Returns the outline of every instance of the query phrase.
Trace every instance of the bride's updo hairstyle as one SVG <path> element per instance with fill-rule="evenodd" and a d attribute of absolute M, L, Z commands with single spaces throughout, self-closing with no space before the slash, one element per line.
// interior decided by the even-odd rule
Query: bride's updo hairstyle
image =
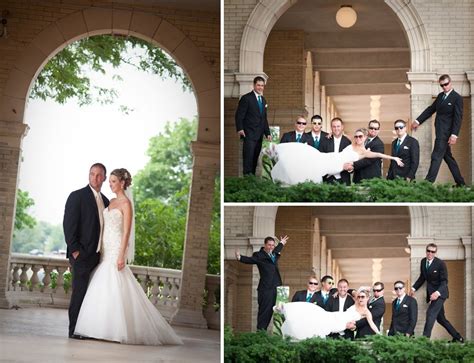
<path fill-rule="evenodd" d="M 359 129 L 355 130 L 354 135 L 358 132 L 359 132 L 363 133 L 366 138 L 368 135 L 368 130 L 365 128 L 357 128 Z"/>
<path fill-rule="evenodd" d="M 132 179 L 130 172 L 127 169 L 123 168 L 119 168 L 121 169 L 116 169 L 111 172 L 111 176 L 112 175 L 116 176 L 119 180 L 120 182 L 123 181 L 124 181 L 124 190 L 125 190 L 131 185 Z"/>
<path fill-rule="evenodd" d="M 364 293 L 368 299 L 370 295 L 370 287 L 362 286 L 357 289 L 357 294 L 362 293 Z"/>

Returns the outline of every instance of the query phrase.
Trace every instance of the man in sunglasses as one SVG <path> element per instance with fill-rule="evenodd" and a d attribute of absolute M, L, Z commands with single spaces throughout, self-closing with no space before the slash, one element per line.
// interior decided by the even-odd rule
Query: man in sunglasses
<path fill-rule="evenodd" d="M 305 290 L 296 291 L 292 299 L 292 302 L 305 302 L 314 303 L 316 298 L 316 291 L 318 287 L 318 281 L 316 277 L 314 276 L 310 276 L 308 280 L 307 289 Z"/>
<path fill-rule="evenodd" d="M 398 333 L 408 336 L 412 336 L 417 322 L 418 307 L 416 299 L 406 294 L 404 281 L 396 281 L 394 284 L 394 288 L 397 298 L 392 303 L 392 319 L 388 335 L 392 336 Z"/>
<path fill-rule="evenodd" d="M 241 255 L 238 249 L 235 250 L 236 259 L 241 262 L 247 264 L 256 264 L 259 270 L 260 278 L 257 289 L 258 295 L 258 307 L 257 330 L 266 330 L 269 324 L 273 314 L 273 306 L 275 305 L 277 293 L 277 287 L 283 285 L 278 267 L 278 262 L 281 252 L 289 237 L 281 237 L 278 246 L 275 245 L 275 239 L 269 236 L 265 238 L 264 245 L 259 251 L 255 252 L 250 257 Z"/>
<path fill-rule="evenodd" d="M 321 290 L 315 293 L 315 301 L 317 305 L 318 305 L 325 310 L 329 311 L 329 304 L 332 294 L 334 294 L 336 290 L 335 291 L 334 284 L 334 280 L 332 276 L 326 275 L 322 277 L 321 282 Z"/>
<path fill-rule="evenodd" d="M 384 284 L 381 282 L 375 282 L 373 286 L 373 297 L 368 301 L 367 305 L 372 315 L 373 323 L 380 329 L 381 321 L 385 312 L 384 289 Z M 356 321 L 355 327 L 357 331 L 356 336 L 359 339 L 369 335 L 375 335 L 375 333 L 372 329 L 368 323 L 366 318 Z"/>
<path fill-rule="evenodd" d="M 313 115 L 311 119 L 311 131 L 307 133 L 307 137 L 309 140 L 309 145 L 310 145 L 319 150 L 321 150 L 321 145 L 327 142 L 328 141 L 327 137 L 328 135 L 326 132 L 322 131 L 322 117 L 319 115 Z"/>
<path fill-rule="evenodd" d="M 359 183 L 363 180 L 382 177 L 382 159 L 378 158 L 364 158 L 353 163 L 353 183 Z M 380 129 L 380 125 L 379 121 L 374 119 L 374 120 L 369 121 L 368 128 L 368 137 L 365 143 L 365 148 L 369 149 L 373 152 L 384 153 L 384 145 L 382 141 L 378 136 Z"/>
<path fill-rule="evenodd" d="M 443 91 L 439 94 L 431 106 L 427 107 L 417 119 L 413 121 L 412 128 L 416 130 L 418 126 L 428 119 L 436 112 L 435 125 L 435 134 L 436 134 L 434 146 L 431 156 L 431 164 L 427 175 L 425 179 L 431 182 L 435 181 L 441 165 L 443 158 L 448 166 L 457 186 L 466 185 L 462 176 L 458 165 L 452 154 L 451 146 L 456 144 L 460 131 L 462 119 L 463 107 L 463 101 L 461 96 L 457 92 L 453 90 L 450 76 L 446 74 L 439 77 L 439 84 Z"/>
<path fill-rule="evenodd" d="M 435 256 L 437 252 L 437 244 L 431 243 L 426 246 L 426 258 L 421 259 L 420 276 L 412 287 L 411 296 L 417 290 L 426 282 L 426 301 L 429 305 L 426 314 L 426 320 L 423 332 L 423 336 L 430 337 L 435 321 L 436 321 L 447 330 L 449 334 L 453 337 L 453 341 L 464 342 L 463 338 L 460 334 L 445 317 L 444 304 L 445 300 L 449 297 L 448 285 L 448 274 L 445 262 Z"/>
<path fill-rule="evenodd" d="M 398 177 L 410 181 L 414 179 L 419 163 L 419 145 L 418 140 L 408 135 L 405 121 L 399 119 L 394 122 L 394 128 L 397 135 L 397 138 L 392 142 L 391 155 L 401 158 L 404 166 L 400 167 L 395 161 L 391 161 L 388 172 L 387 179 L 391 180 Z"/>
<path fill-rule="evenodd" d="M 310 140 L 308 135 L 305 132 L 305 130 L 307 123 L 306 119 L 302 116 L 298 116 L 295 122 L 294 128 L 295 127 L 294 131 L 289 131 L 291 132 L 284 133 L 280 141 L 280 143 L 296 142 L 299 143 L 306 143 L 310 144 L 311 140 Z"/>

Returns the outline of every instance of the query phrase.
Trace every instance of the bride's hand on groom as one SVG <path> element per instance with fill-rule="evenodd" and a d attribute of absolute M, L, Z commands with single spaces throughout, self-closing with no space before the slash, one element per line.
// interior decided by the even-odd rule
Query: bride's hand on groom
<path fill-rule="evenodd" d="M 117 260 L 117 266 L 119 271 L 123 269 L 125 266 L 125 260 L 124 256 L 122 256 L 120 255 Z"/>
<path fill-rule="evenodd" d="M 394 158 L 394 159 L 396 162 L 398 166 L 403 167 L 404 167 L 404 163 L 403 163 L 401 158 L 397 157 Z"/>

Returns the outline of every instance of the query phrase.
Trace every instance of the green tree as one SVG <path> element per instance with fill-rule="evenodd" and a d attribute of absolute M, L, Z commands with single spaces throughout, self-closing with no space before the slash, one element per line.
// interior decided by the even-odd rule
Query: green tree
<path fill-rule="evenodd" d="M 34 200 L 30 197 L 28 192 L 18 189 L 16 208 L 15 221 L 14 229 L 16 234 L 16 232 L 26 228 L 31 228 L 35 226 L 36 220 L 32 216 L 28 214 L 27 210 L 35 204 Z"/>
<path fill-rule="evenodd" d="M 183 89 L 190 90 L 191 86 L 185 74 L 175 61 L 162 50 L 146 41 L 133 37 L 126 37 L 119 35 L 99 35 L 81 39 L 67 46 L 47 63 L 38 76 L 30 94 L 30 98 L 38 98 L 43 100 L 50 99 L 62 104 L 72 98 L 76 98 L 80 106 L 96 102 L 102 104 L 111 104 L 118 97 L 116 89 L 103 87 L 91 83 L 91 81 L 83 72 L 88 68 L 98 73 L 106 74 L 105 65 L 109 64 L 116 68 L 125 63 L 143 71 L 158 75 L 163 78 L 171 78 L 182 83 Z M 121 105 L 120 107 L 123 111 L 128 112 L 127 106 Z M 121 80 L 120 76 L 114 75 L 114 80 Z"/>

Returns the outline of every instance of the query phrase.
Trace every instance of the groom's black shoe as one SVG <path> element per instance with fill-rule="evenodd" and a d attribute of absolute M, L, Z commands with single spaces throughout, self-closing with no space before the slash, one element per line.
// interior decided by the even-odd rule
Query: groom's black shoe
<path fill-rule="evenodd" d="M 69 334 L 69 338 L 74 339 L 83 340 L 87 339 L 85 337 L 77 334 Z"/>

